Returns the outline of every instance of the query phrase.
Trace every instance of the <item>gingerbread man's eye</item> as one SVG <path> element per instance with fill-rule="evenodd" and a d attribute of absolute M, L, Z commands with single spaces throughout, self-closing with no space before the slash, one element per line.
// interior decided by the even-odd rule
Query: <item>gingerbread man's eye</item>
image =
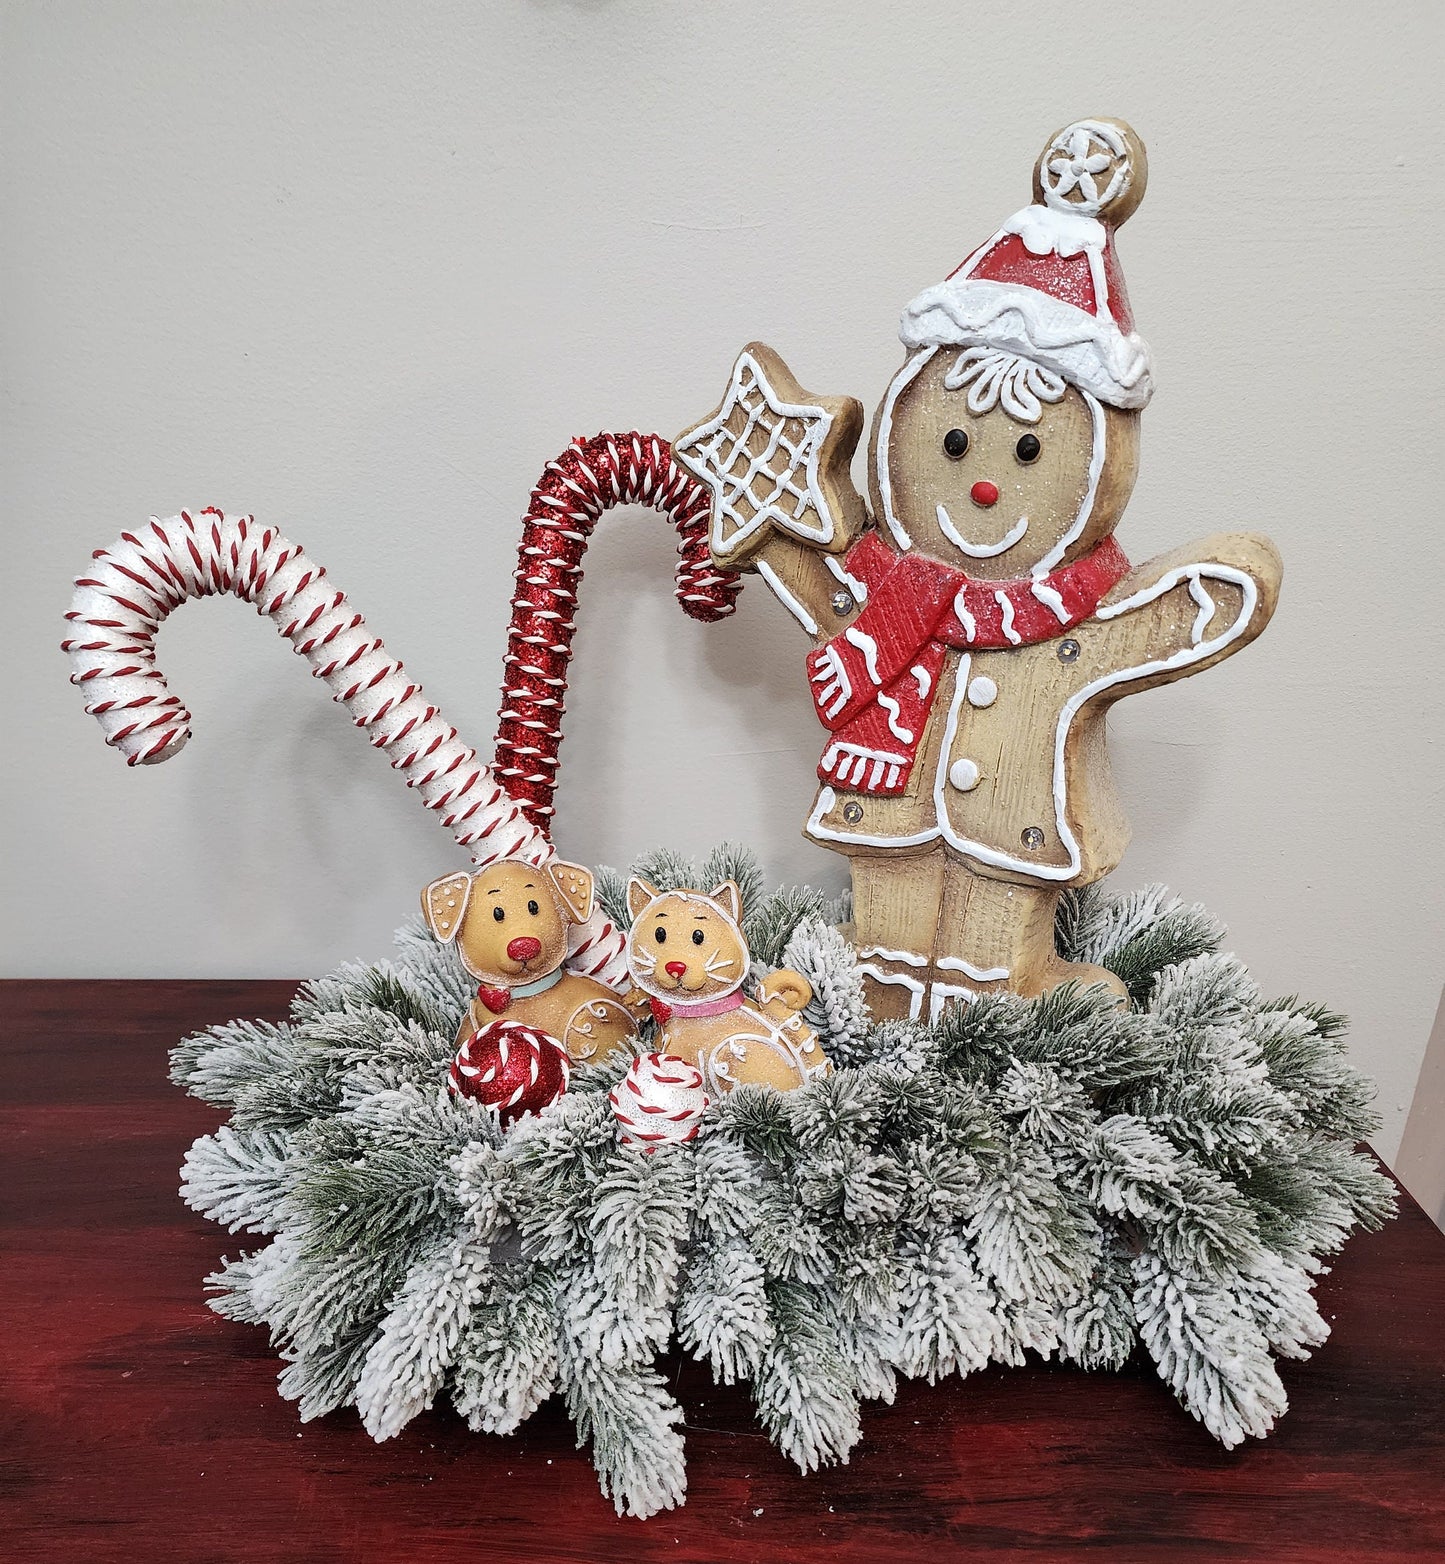
<path fill-rule="evenodd" d="M 703 945 L 705 936 L 704 931 L 700 928 L 693 930 L 692 936 L 692 940 L 695 945 Z"/>
<path fill-rule="evenodd" d="M 527 909 L 530 915 L 534 916 L 538 916 L 540 911 L 539 904 L 534 900 L 529 900 L 527 904 Z"/>
<path fill-rule="evenodd" d="M 505 917 L 505 909 L 500 905 L 493 907 L 493 916 L 495 921 L 500 922 L 504 921 Z"/>
<path fill-rule="evenodd" d="M 1026 464 L 1034 462 L 1041 453 L 1041 443 L 1037 436 L 1031 433 L 1027 433 L 1020 437 L 1015 448 L 1016 456 L 1019 461 Z"/>
<path fill-rule="evenodd" d="M 966 431 L 959 428 L 952 428 L 944 435 L 943 448 L 946 455 L 953 460 L 959 460 L 965 455 L 969 447 L 969 437 Z"/>
<path fill-rule="evenodd" d="M 655 931 L 655 939 L 658 944 L 665 944 L 667 937 L 666 927 L 658 926 Z"/>

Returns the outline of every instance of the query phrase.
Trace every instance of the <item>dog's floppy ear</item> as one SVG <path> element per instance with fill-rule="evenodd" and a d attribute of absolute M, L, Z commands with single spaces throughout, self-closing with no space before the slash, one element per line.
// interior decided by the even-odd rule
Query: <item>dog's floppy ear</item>
<path fill-rule="evenodd" d="M 653 886 L 639 877 L 634 876 L 629 879 L 627 890 L 628 910 L 634 921 L 650 902 L 656 899 L 659 893 Z"/>
<path fill-rule="evenodd" d="M 730 879 L 724 881 L 709 893 L 709 898 L 718 903 L 733 921 L 740 926 L 741 920 L 740 889 L 736 883 Z"/>
<path fill-rule="evenodd" d="M 457 872 L 431 882 L 422 893 L 421 900 L 424 919 L 432 934 L 442 943 L 451 943 L 455 938 L 463 920 L 473 880 L 471 873 Z"/>
<path fill-rule="evenodd" d="M 593 874 L 585 867 L 559 859 L 551 861 L 546 870 L 569 919 L 576 924 L 586 923 L 592 912 L 594 885 Z"/>

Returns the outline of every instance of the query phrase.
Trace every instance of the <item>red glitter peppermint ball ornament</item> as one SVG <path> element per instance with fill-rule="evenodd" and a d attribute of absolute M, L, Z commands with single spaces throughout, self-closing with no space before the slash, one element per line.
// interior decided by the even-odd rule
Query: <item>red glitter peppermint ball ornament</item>
<path fill-rule="evenodd" d="M 453 1093 L 495 1108 L 504 1126 L 524 1115 L 538 1112 L 566 1092 L 570 1074 L 570 1059 L 565 1047 L 554 1037 L 538 1029 L 516 1021 L 501 1020 L 489 1023 L 474 1032 L 461 1045 L 449 1069 L 449 1087 Z"/>

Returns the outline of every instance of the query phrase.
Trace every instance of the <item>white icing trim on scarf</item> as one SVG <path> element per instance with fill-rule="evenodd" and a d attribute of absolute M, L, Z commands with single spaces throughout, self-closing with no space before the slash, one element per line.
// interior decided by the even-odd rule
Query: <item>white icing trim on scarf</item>
<path fill-rule="evenodd" d="M 961 588 L 954 598 L 953 610 L 963 629 L 967 641 L 972 642 L 976 634 L 976 622 L 966 606 L 966 588 Z"/>
<path fill-rule="evenodd" d="M 1070 614 L 1060 594 L 1041 579 L 1034 579 L 1030 588 L 1032 595 L 1052 612 L 1061 624 L 1067 626 L 1070 619 Z"/>
<path fill-rule="evenodd" d="M 885 711 L 890 732 L 904 744 L 911 744 L 914 736 L 911 730 L 900 724 L 901 708 L 897 700 L 880 691 L 876 698 L 878 705 Z"/>
<path fill-rule="evenodd" d="M 844 633 L 845 639 L 862 652 L 868 677 L 876 687 L 881 683 L 877 658 L 877 643 L 871 636 L 857 628 L 856 624 L 848 627 Z"/>

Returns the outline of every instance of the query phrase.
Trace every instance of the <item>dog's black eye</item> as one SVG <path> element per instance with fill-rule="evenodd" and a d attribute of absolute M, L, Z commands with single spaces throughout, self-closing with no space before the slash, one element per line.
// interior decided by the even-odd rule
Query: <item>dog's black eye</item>
<path fill-rule="evenodd" d="M 700 945 L 704 943 L 704 931 L 700 928 L 693 930 L 692 936 L 692 940 L 695 945 Z"/>
<path fill-rule="evenodd" d="M 1027 433 L 1020 437 L 1016 444 L 1016 455 L 1019 461 L 1026 464 L 1031 463 L 1037 459 L 1041 450 L 1041 443 L 1037 436 L 1031 433 Z"/>
<path fill-rule="evenodd" d="M 539 904 L 534 900 L 529 900 L 527 904 L 527 909 L 530 915 L 535 916 L 539 915 Z"/>
<path fill-rule="evenodd" d="M 493 916 L 495 921 L 500 922 L 504 921 L 505 917 L 505 910 L 500 904 L 493 907 Z"/>
<path fill-rule="evenodd" d="M 667 937 L 666 927 L 658 926 L 655 931 L 655 938 L 658 944 L 665 944 Z"/>
<path fill-rule="evenodd" d="M 953 460 L 959 460 L 966 454 L 969 447 L 969 436 L 965 430 L 958 428 L 953 428 L 946 433 L 943 440 L 943 448 L 946 455 Z"/>

